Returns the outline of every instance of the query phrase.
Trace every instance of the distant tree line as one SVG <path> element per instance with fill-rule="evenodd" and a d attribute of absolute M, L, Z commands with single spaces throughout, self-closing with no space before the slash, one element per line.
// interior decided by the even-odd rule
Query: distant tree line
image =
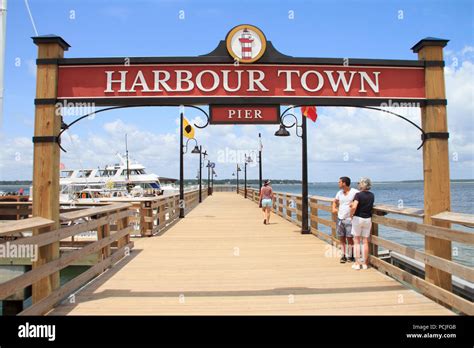
<path fill-rule="evenodd" d="M 15 180 L 13 181 L 0 181 L 0 185 L 31 185 L 32 183 L 32 181 L 26 180 Z"/>
<path fill-rule="evenodd" d="M 301 180 L 278 179 L 270 179 L 273 184 L 301 184 Z M 225 184 L 236 185 L 237 181 L 236 179 L 214 179 L 214 185 L 223 185 Z M 184 182 L 185 185 L 196 185 L 200 182 L 196 179 L 185 179 Z M 247 179 L 247 185 L 259 185 L 259 179 Z M 207 184 L 207 178 L 202 177 L 202 184 L 205 185 Z M 244 179 L 239 177 L 239 184 L 244 185 Z M 179 185 L 179 180 L 175 183 Z"/>

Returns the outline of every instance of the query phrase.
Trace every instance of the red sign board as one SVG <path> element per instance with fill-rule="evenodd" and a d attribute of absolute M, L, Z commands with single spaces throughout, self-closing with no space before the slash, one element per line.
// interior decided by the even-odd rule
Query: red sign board
<path fill-rule="evenodd" d="M 227 101 L 232 98 L 249 98 L 325 98 L 336 99 L 340 98 L 405 99 L 425 99 L 424 67 L 355 66 L 327 65 L 291 65 L 255 64 L 249 65 L 211 64 L 149 64 L 124 66 L 124 65 L 59 65 L 58 99 L 99 99 L 134 98 L 214 98 L 225 97 Z"/>
<path fill-rule="evenodd" d="M 250 105 L 246 106 L 238 105 L 210 105 L 210 124 L 279 124 L 280 109 L 278 105 Z"/>

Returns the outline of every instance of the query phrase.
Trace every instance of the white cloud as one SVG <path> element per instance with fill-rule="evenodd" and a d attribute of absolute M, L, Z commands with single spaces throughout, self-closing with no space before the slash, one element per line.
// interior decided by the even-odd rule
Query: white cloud
<path fill-rule="evenodd" d="M 29 59 L 27 60 L 26 61 L 27 69 L 29 74 L 36 79 L 37 69 L 36 63 L 35 60 Z"/>

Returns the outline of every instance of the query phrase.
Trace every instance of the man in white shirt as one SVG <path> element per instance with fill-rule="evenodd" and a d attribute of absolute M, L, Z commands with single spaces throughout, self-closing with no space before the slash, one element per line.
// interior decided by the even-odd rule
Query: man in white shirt
<path fill-rule="evenodd" d="M 342 256 L 339 262 L 344 263 L 348 261 L 353 262 L 355 261 L 353 251 L 353 237 L 351 233 L 352 226 L 352 222 L 350 214 L 350 204 L 353 202 L 355 194 L 360 191 L 350 187 L 351 181 L 349 177 L 341 177 L 338 183 L 340 190 L 338 191 L 332 204 L 332 212 L 338 214 L 336 229 L 336 234 L 340 241 Z"/>

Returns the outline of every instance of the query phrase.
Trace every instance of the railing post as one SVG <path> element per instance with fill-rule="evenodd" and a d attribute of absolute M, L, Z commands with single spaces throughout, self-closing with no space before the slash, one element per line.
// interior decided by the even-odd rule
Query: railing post
<path fill-rule="evenodd" d="M 106 223 L 97 227 L 97 234 L 98 240 L 100 240 L 106 238 L 110 236 L 110 222 Z M 110 256 L 110 244 L 102 249 L 101 250 L 99 254 L 100 254 L 101 258 L 99 262 L 105 259 L 109 256 Z M 108 217 L 109 213 L 104 214 L 106 215 L 100 215 L 96 217 L 98 219 L 105 216 Z"/>
<path fill-rule="evenodd" d="M 141 235 L 142 237 L 146 236 L 150 236 L 153 235 L 154 219 L 153 214 L 152 201 L 145 201 L 141 202 Z"/>
<path fill-rule="evenodd" d="M 302 198 L 298 197 L 296 197 L 296 221 L 300 222 L 302 225 L 303 221 L 302 218 L 304 214 L 302 208 L 303 210 Z"/>
<path fill-rule="evenodd" d="M 283 196 L 281 194 L 277 194 L 278 204 L 278 215 L 283 217 Z"/>
<path fill-rule="evenodd" d="M 117 221 L 117 232 L 126 228 L 129 226 L 129 217 L 127 216 L 122 218 Z M 130 242 L 130 234 L 128 234 L 123 237 L 119 239 L 118 238 L 117 245 L 118 249 L 122 248 Z"/>
<path fill-rule="evenodd" d="M 35 126 L 34 135 L 38 141 L 34 142 L 33 175 L 33 201 L 32 216 L 37 217 L 42 217 L 53 220 L 56 224 L 50 228 L 35 229 L 32 234 L 36 235 L 47 232 L 53 229 L 59 228 L 59 190 L 60 150 L 57 142 L 45 137 L 57 137 L 61 129 L 62 118 L 54 102 L 35 106 Z M 38 65 L 37 72 L 36 98 L 46 100 L 57 100 L 58 67 L 54 59 L 60 59 L 64 57 L 64 52 L 69 46 L 62 38 L 55 36 L 33 37 L 34 42 L 38 47 L 38 59 L 51 59 L 51 63 Z M 60 286 L 59 271 L 32 284 L 32 300 L 34 304 L 46 297 Z M 33 269 L 60 257 L 60 245 L 59 241 L 39 248 L 37 261 L 33 263 Z"/>
<path fill-rule="evenodd" d="M 444 74 L 444 66 L 435 63 L 443 60 L 443 49 L 449 40 L 429 38 L 420 41 L 411 49 L 418 54 L 418 59 L 424 61 L 436 61 L 425 67 L 425 95 L 427 99 L 438 99 L 440 103 L 425 105 L 421 107 L 421 121 L 423 130 L 427 133 L 440 133 L 446 136 L 427 139 L 423 147 L 424 195 L 424 223 L 444 227 L 450 227 L 449 223 L 438 223 L 432 220 L 431 216 L 441 212 L 450 210 L 450 185 L 448 135 L 446 106 L 444 102 L 446 98 Z M 425 236 L 425 253 L 452 260 L 451 241 L 429 236 Z M 452 278 L 450 274 L 426 264 L 425 271 L 425 279 L 429 282 L 452 292 Z"/>
<path fill-rule="evenodd" d="M 338 216 L 337 213 L 331 213 L 331 218 L 334 223 L 335 223 L 335 227 L 332 227 L 331 225 L 331 234 L 333 238 L 333 239 L 337 239 L 336 230 L 337 224 L 337 220 Z"/>
<path fill-rule="evenodd" d="M 291 196 L 287 195 L 285 195 L 285 200 L 286 214 L 286 218 L 291 221 L 292 217 L 292 211 L 290 210 L 291 208 L 290 206 Z"/>
<path fill-rule="evenodd" d="M 318 209 L 317 207 L 313 208 L 312 204 L 318 204 L 318 201 L 312 198 L 310 200 L 310 215 L 311 227 L 315 229 L 316 230 L 318 230 L 318 220 L 317 222 L 318 214 Z"/>
<path fill-rule="evenodd" d="M 369 241 L 369 254 L 375 257 L 378 257 L 378 245 L 371 243 L 371 241 Z M 379 234 L 379 227 L 378 223 L 376 223 L 372 222 L 371 235 L 372 236 L 378 236 Z M 380 214 L 374 213 L 375 215 L 379 215 Z"/>

